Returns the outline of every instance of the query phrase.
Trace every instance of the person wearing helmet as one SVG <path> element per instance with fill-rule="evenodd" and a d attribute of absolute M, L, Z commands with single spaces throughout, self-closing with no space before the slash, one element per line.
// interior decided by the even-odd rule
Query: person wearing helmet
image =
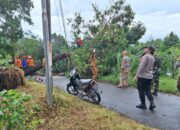
<path fill-rule="evenodd" d="M 15 60 L 15 66 L 19 68 L 22 68 L 22 65 L 21 56 L 17 56 Z"/>
<path fill-rule="evenodd" d="M 34 61 L 32 57 L 31 56 L 27 56 L 27 59 L 28 67 L 33 67 L 34 65 Z"/>

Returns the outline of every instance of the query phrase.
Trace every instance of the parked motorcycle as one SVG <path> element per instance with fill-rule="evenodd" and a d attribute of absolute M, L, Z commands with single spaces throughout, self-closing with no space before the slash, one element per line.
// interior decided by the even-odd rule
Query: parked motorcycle
<path fill-rule="evenodd" d="M 87 98 L 91 100 L 90 101 L 96 104 L 99 104 L 101 100 L 100 93 L 102 93 L 102 91 L 100 92 L 98 92 L 98 89 L 96 81 L 92 79 L 88 81 L 85 81 L 81 80 L 79 76 L 75 67 L 71 70 L 70 75 L 70 83 L 67 84 L 67 92 L 74 95 L 80 95 L 82 97 L 89 97 Z"/>

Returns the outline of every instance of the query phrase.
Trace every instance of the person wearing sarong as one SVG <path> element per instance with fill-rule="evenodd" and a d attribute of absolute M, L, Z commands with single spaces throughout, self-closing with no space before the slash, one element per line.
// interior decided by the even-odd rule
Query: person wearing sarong
<path fill-rule="evenodd" d="M 128 52 L 127 51 L 124 51 L 122 52 L 123 56 L 121 65 L 120 78 L 120 82 L 118 86 L 118 87 L 122 87 L 123 88 L 128 87 L 128 76 L 130 69 L 130 60 L 128 56 Z"/>

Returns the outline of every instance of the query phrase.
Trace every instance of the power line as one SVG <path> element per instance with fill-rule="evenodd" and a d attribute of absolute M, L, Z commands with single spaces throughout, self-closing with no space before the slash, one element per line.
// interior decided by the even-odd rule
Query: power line
<path fill-rule="evenodd" d="M 64 31 L 65 39 L 67 42 L 67 32 L 65 22 L 63 9 L 61 0 L 59 0 L 61 13 L 63 25 Z"/>
<path fill-rule="evenodd" d="M 63 9 L 61 0 L 59 0 L 61 13 L 63 25 L 65 38 L 67 48 L 68 54 L 69 55 L 70 54 L 69 51 L 69 47 L 67 41 L 67 32 L 65 22 Z M 70 66 L 71 60 L 70 56 L 68 56 L 68 70 L 70 70 Z"/>
<path fill-rule="evenodd" d="M 58 22 L 60 30 L 61 31 L 62 30 L 59 17 L 58 14 L 58 12 L 56 4 L 56 0 L 54 0 L 55 7 L 56 13 L 57 19 L 58 17 Z"/>

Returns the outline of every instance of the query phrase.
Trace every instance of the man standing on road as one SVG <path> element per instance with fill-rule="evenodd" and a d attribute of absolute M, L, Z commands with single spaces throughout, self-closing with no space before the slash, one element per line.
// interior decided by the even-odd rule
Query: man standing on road
<path fill-rule="evenodd" d="M 153 73 L 153 78 L 152 82 L 153 92 L 152 94 L 155 96 L 159 95 L 157 94 L 159 87 L 159 80 L 160 76 L 161 64 L 160 60 L 157 56 L 156 54 L 154 57 L 155 59 Z"/>
<path fill-rule="evenodd" d="M 128 56 L 128 52 L 127 51 L 123 51 L 122 53 L 123 55 L 121 66 L 120 78 L 120 82 L 118 86 L 119 87 L 123 88 L 128 87 L 128 76 L 130 69 L 130 60 Z"/>
<path fill-rule="evenodd" d="M 90 65 L 93 76 L 92 78 L 95 79 L 97 78 L 97 71 L 96 58 L 96 52 L 94 48 L 93 51 L 93 52 L 90 59 Z"/>
<path fill-rule="evenodd" d="M 145 55 L 142 57 L 142 61 L 140 62 L 136 76 L 134 78 L 137 82 L 137 86 L 139 94 L 139 96 L 141 103 L 139 105 L 135 106 L 140 109 L 147 109 L 145 101 L 145 94 L 147 95 L 148 99 L 150 102 L 150 104 L 149 109 L 152 110 L 156 107 L 154 103 L 153 97 L 151 93 L 151 84 L 153 77 L 153 70 L 154 62 L 155 60 L 153 56 L 154 52 L 155 51 L 153 47 L 148 47 L 144 48 Z"/>
<path fill-rule="evenodd" d="M 177 83 L 177 88 L 180 93 L 180 55 L 177 59 L 175 66 L 175 68 L 179 70 L 179 75 Z"/>

